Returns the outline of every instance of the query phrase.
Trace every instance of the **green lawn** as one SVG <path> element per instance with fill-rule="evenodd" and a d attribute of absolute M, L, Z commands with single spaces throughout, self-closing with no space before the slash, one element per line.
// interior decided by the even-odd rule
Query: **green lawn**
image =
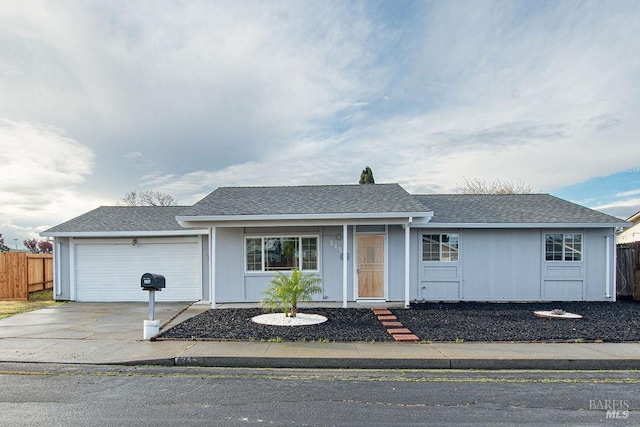
<path fill-rule="evenodd" d="M 57 302 L 53 300 L 53 290 L 45 290 L 43 291 L 37 292 L 30 294 L 28 301 L 0 301 L 0 319 L 8 317 L 15 314 L 36 310 L 50 306 L 63 304 L 65 302 Z"/>

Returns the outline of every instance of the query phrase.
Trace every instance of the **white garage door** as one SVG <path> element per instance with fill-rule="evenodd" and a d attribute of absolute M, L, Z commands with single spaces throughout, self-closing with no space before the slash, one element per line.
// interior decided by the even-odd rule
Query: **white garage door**
<path fill-rule="evenodd" d="M 76 274 L 76 301 L 148 301 L 149 294 L 140 287 L 140 277 L 147 272 L 165 275 L 166 281 L 166 288 L 156 294 L 156 301 L 196 301 L 202 298 L 202 288 L 200 274 L 200 253 L 197 238 L 177 238 L 154 241 L 151 239 L 139 239 L 135 247 L 130 239 L 100 243 L 80 244 L 76 246 L 75 266 Z"/>

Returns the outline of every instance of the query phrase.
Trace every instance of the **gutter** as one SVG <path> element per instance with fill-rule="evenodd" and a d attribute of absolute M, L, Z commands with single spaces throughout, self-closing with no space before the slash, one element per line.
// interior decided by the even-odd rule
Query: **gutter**
<path fill-rule="evenodd" d="M 183 230 L 159 231 L 111 231 L 73 232 L 41 232 L 40 235 L 44 237 L 99 237 L 103 238 L 116 237 L 153 237 L 176 236 L 187 236 L 208 235 L 208 229 L 185 229 Z"/>
<path fill-rule="evenodd" d="M 628 227 L 632 224 L 628 222 L 612 223 L 496 223 L 452 223 L 425 222 L 421 223 L 416 223 L 412 226 L 415 228 L 460 228 L 487 229 L 494 229 L 505 228 L 509 229 L 522 228 L 534 228 L 557 229 L 582 228 L 605 228 Z"/>

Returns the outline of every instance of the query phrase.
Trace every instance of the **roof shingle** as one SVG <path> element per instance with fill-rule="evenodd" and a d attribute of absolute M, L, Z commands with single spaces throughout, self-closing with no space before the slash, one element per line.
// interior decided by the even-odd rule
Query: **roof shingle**
<path fill-rule="evenodd" d="M 222 187 L 217 189 L 191 207 L 184 210 L 180 215 L 182 217 L 260 215 L 333 214 L 407 213 L 430 212 L 427 208 L 397 184 L 368 184 L 362 185 L 287 186 L 279 187 Z"/>
<path fill-rule="evenodd" d="M 139 206 L 135 207 L 125 206 L 102 206 L 47 230 L 42 234 L 54 233 L 77 232 L 85 233 L 110 232 L 145 231 L 164 231 L 185 230 L 178 223 L 174 217 L 186 207 L 182 206 Z"/>
<path fill-rule="evenodd" d="M 479 195 L 457 194 L 440 194 L 436 195 L 414 195 L 416 199 L 435 212 L 430 223 L 466 224 L 527 224 L 561 224 L 565 223 L 586 224 L 621 224 L 623 220 L 547 194 L 487 194 Z"/>

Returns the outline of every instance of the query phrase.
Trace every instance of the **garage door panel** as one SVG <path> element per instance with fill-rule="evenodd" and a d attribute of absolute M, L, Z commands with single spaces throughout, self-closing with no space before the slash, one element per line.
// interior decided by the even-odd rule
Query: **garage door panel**
<path fill-rule="evenodd" d="M 148 292 L 140 288 L 140 277 L 147 272 L 163 274 L 167 281 L 167 287 L 156 294 L 156 301 L 195 301 L 201 299 L 202 287 L 199 277 L 200 266 L 198 244 L 194 242 L 146 243 L 135 246 L 128 244 L 79 244 L 76 249 L 76 301 L 148 301 Z"/>

